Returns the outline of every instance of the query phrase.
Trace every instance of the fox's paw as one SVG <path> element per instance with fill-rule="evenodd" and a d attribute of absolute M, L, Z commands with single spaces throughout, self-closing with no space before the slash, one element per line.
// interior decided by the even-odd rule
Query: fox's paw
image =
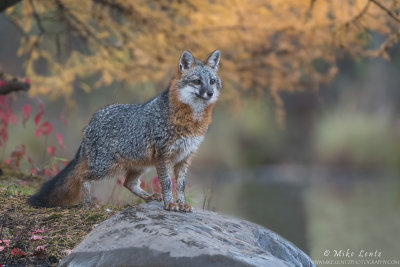
<path fill-rule="evenodd" d="M 179 211 L 186 212 L 191 212 L 193 211 L 193 207 L 191 205 L 184 203 L 180 203 L 178 204 L 179 208 Z"/>
<path fill-rule="evenodd" d="M 164 209 L 170 211 L 179 211 L 179 205 L 176 203 L 168 203 L 164 205 Z"/>
<path fill-rule="evenodd" d="M 158 193 L 153 193 L 153 194 L 147 197 L 146 197 L 145 201 L 147 202 L 154 201 L 162 201 L 162 195 Z"/>

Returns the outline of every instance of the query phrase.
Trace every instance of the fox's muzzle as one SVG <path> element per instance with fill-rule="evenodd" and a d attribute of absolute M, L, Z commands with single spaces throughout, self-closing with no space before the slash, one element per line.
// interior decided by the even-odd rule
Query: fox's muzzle
<path fill-rule="evenodd" d="M 211 99 L 211 98 L 214 94 L 213 89 L 211 88 L 204 88 L 202 87 L 196 95 L 201 98 L 205 100 L 207 100 Z"/>

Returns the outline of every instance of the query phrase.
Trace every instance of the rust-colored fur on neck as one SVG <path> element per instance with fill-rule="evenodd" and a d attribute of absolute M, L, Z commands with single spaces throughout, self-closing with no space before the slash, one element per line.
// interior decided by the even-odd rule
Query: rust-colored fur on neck
<path fill-rule="evenodd" d="M 205 108 L 202 118 L 200 120 L 196 120 L 193 115 L 193 111 L 191 107 L 187 104 L 180 101 L 178 93 L 177 83 L 182 75 L 178 71 L 171 83 L 169 90 L 169 96 L 170 100 L 171 110 L 169 117 L 170 122 L 176 127 L 175 129 L 178 134 L 184 136 L 200 136 L 205 134 L 207 130 L 209 125 L 212 121 L 212 111 L 215 104 L 216 103 L 212 103 Z"/>

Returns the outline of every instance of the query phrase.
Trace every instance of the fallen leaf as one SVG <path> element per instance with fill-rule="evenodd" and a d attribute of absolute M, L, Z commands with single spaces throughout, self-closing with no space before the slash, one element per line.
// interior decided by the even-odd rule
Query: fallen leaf
<path fill-rule="evenodd" d="M 45 229 L 43 228 L 39 229 L 34 229 L 32 230 L 32 234 L 43 233 L 45 232 Z"/>
<path fill-rule="evenodd" d="M 65 249 L 63 252 L 67 255 L 71 254 L 72 252 L 72 250 L 70 249 Z"/>
<path fill-rule="evenodd" d="M 0 240 L 0 243 L 3 243 L 7 246 L 5 247 L 9 247 L 10 241 L 11 240 Z"/>
<path fill-rule="evenodd" d="M 35 250 L 32 254 L 34 256 L 39 257 L 37 258 L 42 258 L 46 257 L 46 253 L 45 246 L 37 246 Z"/>
<path fill-rule="evenodd" d="M 26 256 L 26 253 L 22 251 L 18 250 L 20 249 L 15 248 L 11 251 L 11 255 L 16 256 Z"/>
<path fill-rule="evenodd" d="M 43 236 L 39 235 L 32 235 L 30 238 L 31 242 L 32 241 L 42 240 L 43 238 Z"/>

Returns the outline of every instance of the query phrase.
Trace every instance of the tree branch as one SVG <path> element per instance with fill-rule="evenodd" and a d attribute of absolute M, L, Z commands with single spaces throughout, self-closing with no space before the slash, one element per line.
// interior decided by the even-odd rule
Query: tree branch
<path fill-rule="evenodd" d="M 353 23 L 355 23 L 367 12 L 369 7 L 370 1 L 369 1 L 359 13 L 360 14 L 358 14 L 354 17 L 345 23 L 344 25 L 347 26 Z"/>
<path fill-rule="evenodd" d="M 371 2 L 387 13 L 389 16 L 397 22 L 400 23 L 400 18 L 398 17 L 392 12 L 388 9 L 382 4 L 375 0 L 368 0 Z"/>
<path fill-rule="evenodd" d="M 15 5 L 21 1 L 22 0 L 1 0 L 0 3 L 0 13 L 4 11 L 8 8 L 14 5 Z"/>
<path fill-rule="evenodd" d="M 311 17 L 313 8 L 314 8 L 314 3 L 315 5 L 316 0 L 310 0 L 309 8 L 308 9 L 306 13 L 308 17 Z"/>
<path fill-rule="evenodd" d="M 72 29 L 76 31 L 79 36 L 85 40 L 92 40 L 103 46 L 103 47 L 109 51 L 113 47 L 111 47 L 106 43 L 99 39 L 93 30 L 91 29 L 68 9 L 60 0 L 55 0 L 58 8 L 64 20 Z"/>
<path fill-rule="evenodd" d="M 33 0 L 30 0 L 30 4 L 32 8 L 33 13 L 33 17 L 35 18 L 38 28 L 40 32 L 40 36 L 41 35 L 45 33 L 45 30 L 42 24 L 41 18 L 40 17 L 36 10 L 34 5 Z"/>
<path fill-rule="evenodd" d="M 131 15 L 133 14 L 133 11 L 120 4 L 115 2 L 116 1 L 102 0 L 93 0 L 94 3 L 109 7 L 109 8 L 113 9 L 117 11 L 121 14 L 130 16 Z"/>
<path fill-rule="evenodd" d="M 0 80 L 0 95 L 4 95 L 8 94 L 12 92 L 19 91 L 28 91 L 30 88 L 30 83 L 28 82 L 21 82 L 15 79 L 14 79 L 10 81 L 6 81 Z"/>

